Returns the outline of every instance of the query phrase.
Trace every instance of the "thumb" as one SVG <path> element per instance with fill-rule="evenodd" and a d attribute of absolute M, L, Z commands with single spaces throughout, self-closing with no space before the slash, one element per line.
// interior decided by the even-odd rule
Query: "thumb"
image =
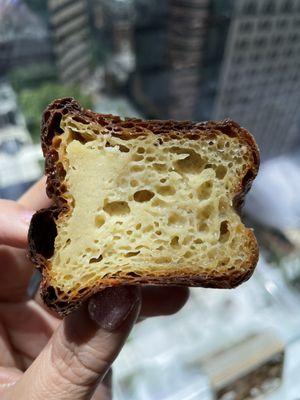
<path fill-rule="evenodd" d="M 109 288 L 93 297 L 89 302 L 67 317 L 62 322 L 44 349 L 16 385 L 11 388 L 9 399 L 36 400 L 86 400 L 91 399 L 97 386 L 104 378 L 112 363 L 122 347 L 138 315 L 140 307 L 140 294 L 137 287 L 127 287 Z"/>

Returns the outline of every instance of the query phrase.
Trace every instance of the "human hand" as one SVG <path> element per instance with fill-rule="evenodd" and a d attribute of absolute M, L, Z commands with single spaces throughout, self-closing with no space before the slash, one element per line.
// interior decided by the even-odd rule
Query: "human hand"
<path fill-rule="evenodd" d="M 48 400 L 102 400 L 111 399 L 111 365 L 122 347 L 134 323 L 147 317 L 172 314 L 180 309 L 188 298 L 188 289 L 173 287 L 123 287 L 108 289 L 94 296 L 76 311 L 62 320 L 44 307 L 38 295 L 33 299 L 29 299 L 27 293 L 28 285 L 33 273 L 33 267 L 26 255 L 28 225 L 33 212 L 50 204 L 45 192 L 45 180 L 43 179 L 35 185 L 17 202 L 0 200 L 0 399 L 5 400 Z"/>

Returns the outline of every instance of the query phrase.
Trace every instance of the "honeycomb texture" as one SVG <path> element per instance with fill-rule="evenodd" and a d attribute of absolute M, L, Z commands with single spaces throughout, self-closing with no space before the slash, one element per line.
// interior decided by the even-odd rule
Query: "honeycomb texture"
<path fill-rule="evenodd" d="M 233 287 L 250 276 L 257 261 L 257 246 L 253 233 L 243 225 L 235 208 L 239 204 L 245 188 L 257 173 L 258 156 L 254 141 L 249 141 L 250 134 L 229 135 L 219 130 L 208 129 L 196 137 L 183 135 L 181 130 L 173 126 L 159 132 L 138 120 L 134 120 L 134 130 L 130 124 L 122 128 L 122 124 L 111 116 L 106 116 L 107 121 L 113 121 L 120 129 L 113 130 L 93 119 L 86 120 L 77 118 L 71 113 L 66 113 L 60 118 L 59 127 L 51 139 L 51 148 L 55 153 L 55 176 L 60 185 L 50 185 L 48 193 L 60 206 L 60 210 L 53 214 L 56 230 L 53 253 L 47 260 L 43 273 L 46 278 L 44 297 L 49 305 L 51 295 L 57 309 L 67 310 L 101 288 L 122 283 L 146 283 L 199 285 L 215 287 Z"/>

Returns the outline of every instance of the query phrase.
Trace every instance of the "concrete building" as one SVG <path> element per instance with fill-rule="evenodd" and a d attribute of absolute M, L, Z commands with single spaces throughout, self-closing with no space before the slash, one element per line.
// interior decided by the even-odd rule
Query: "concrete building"
<path fill-rule="evenodd" d="M 233 118 L 253 132 L 261 149 L 262 160 L 286 152 L 300 142 L 300 114 L 299 110 L 300 98 L 300 0 L 171 0 L 162 4 L 155 1 L 150 4 L 142 0 L 137 0 L 138 15 L 135 30 L 136 70 L 133 76 L 133 98 L 145 114 L 152 117 L 199 120 Z"/>
<path fill-rule="evenodd" d="M 100 0 L 102 6 L 103 26 L 101 40 L 99 37 L 99 44 L 100 46 L 104 44 L 106 48 L 105 61 L 105 72 L 107 91 L 112 93 L 122 91 L 128 80 L 129 75 L 135 67 L 135 63 L 132 45 L 133 33 L 133 28 L 134 8 L 132 0 L 123 1 L 121 0 Z"/>
<path fill-rule="evenodd" d="M 138 0 L 136 4 L 136 16 L 134 43 L 135 43 L 136 69 L 132 81 L 132 92 L 135 100 L 141 109 L 152 117 L 165 118 L 189 119 L 194 117 L 198 97 L 203 47 L 209 12 L 210 0 L 171 0 L 167 2 Z"/>
<path fill-rule="evenodd" d="M 88 9 L 86 0 L 48 0 L 50 29 L 52 34 L 53 47 L 59 78 L 64 83 L 77 83 L 86 79 L 90 73 L 90 49 L 88 19 Z"/>
<path fill-rule="evenodd" d="M 52 51 L 49 33 L 43 21 L 29 9 L 25 3 L 21 2 L 4 2 L 0 4 L 0 77 L 5 75 L 11 71 L 14 67 L 25 67 L 34 63 L 47 63 L 52 61 Z"/>
<path fill-rule="evenodd" d="M 299 139 L 300 131 L 299 119 L 300 115 L 300 23 L 300 0 L 237 0 L 232 15 L 230 27 L 220 73 L 220 78 L 212 117 L 217 118 L 232 117 L 253 132 L 260 147 L 263 159 L 283 153 L 293 148 Z"/>
<path fill-rule="evenodd" d="M 167 1 L 154 0 L 150 2 L 147 0 L 135 0 L 135 16 L 133 41 L 133 45 L 135 56 L 135 69 L 131 77 L 130 84 L 130 90 L 131 96 L 136 105 L 146 116 L 150 117 L 159 118 L 167 115 L 167 109 L 169 100 L 168 85 L 169 76 L 167 66 L 167 25 L 169 5 Z"/>
<path fill-rule="evenodd" d="M 25 120 L 22 113 L 18 110 L 17 97 L 14 91 L 10 85 L 5 81 L 0 81 L 0 140 L 4 141 L 9 139 L 9 136 L 6 136 L 2 130 L 2 128 L 19 126 L 18 127 L 22 128 L 18 130 L 18 134 L 14 135 L 18 140 L 24 143 L 31 143 L 31 138 L 26 128 Z"/>
<path fill-rule="evenodd" d="M 5 82 L 0 82 L 0 197 L 3 198 L 17 199 L 29 186 L 41 176 L 42 172 L 38 161 L 42 159 L 42 154 L 40 145 L 33 145 L 31 137 L 26 127 L 24 117 L 18 108 L 16 95 L 10 85 Z"/>
<path fill-rule="evenodd" d="M 208 20 L 210 13 L 210 0 L 171 0 L 169 7 L 169 16 L 167 26 L 167 49 L 168 67 L 170 76 L 169 81 L 169 94 L 170 98 L 168 110 L 168 117 L 179 119 L 190 119 L 194 118 L 196 111 L 197 101 L 199 93 L 199 82 L 201 78 L 201 69 L 205 39 L 207 35 Z"/>

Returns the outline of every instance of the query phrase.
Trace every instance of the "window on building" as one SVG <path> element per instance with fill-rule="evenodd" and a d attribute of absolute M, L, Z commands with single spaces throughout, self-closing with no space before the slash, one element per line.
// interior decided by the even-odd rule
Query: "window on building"
<path fill-rule="evenodd" d="M 257 12 L 257 2 L 255 1 L 250 1 L 246 3 L 243 10 L 244 14 L 249 15 L 255 15 Z"/>
<path fill-rule="evenodd" d="M 241 32 L 249 33 L 250 32 L 253 30 L 254 26 L 253 22 L 249 21 L 243 21 L 242 23 L 241 21 L 239 28 Z"/>
<path fill-rule="evenodd" d="M 293 11 L 293 2 L 291 0 L 287 0 L 283 2 L 282 7 L 282 12 L 289 13 Z"/>
<path fill-rule="evenodd" d="M 265 2 L 262 6 L 262 12 L 266 14 L 271 14 L 275 13 L 276 9 L 275 2 L 273 0 L 269 0 Z"/>
<path fill-rule="evenodd" d="M 270 19 L 266 19 L 258 22 L 258 26 L 259 30 L 263 30 L 266 31 L 271 29 L 272 25 L 272 21 Z"/>
<path fill-rule="evenodd" d="M 287 28 L 288 24 L 288 23 L 287 19 L 281 19 L 277 21 L 276 26 L 281 29 L 283 29 Z"/>

